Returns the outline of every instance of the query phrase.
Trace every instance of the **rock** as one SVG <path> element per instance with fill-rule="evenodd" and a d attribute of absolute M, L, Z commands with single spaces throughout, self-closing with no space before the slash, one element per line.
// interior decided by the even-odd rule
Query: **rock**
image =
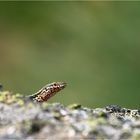
<path fill-rule="evenodd" d="M 92 109 L 75 104 L 66 107 L 59 103 L 55 103 L 49 104 L 48 102 L 42 103 L 34 103 L 30 101 L 26 102 L 19 94 L 13 94 L 7 91 L 6 91 L 0 93 L 0 129 L 1 127 L 0 135 L 0 139 L 22 139 L 26 140 L 43 139 L 69 139 L 67 140 L 76 139 L 113 139 L 117 140 L 122 139 L 140 139 L 140 110 L 133 110 L 120 107 L 121 106 L 112 105 L 102 108 L 98 108 Z"/>

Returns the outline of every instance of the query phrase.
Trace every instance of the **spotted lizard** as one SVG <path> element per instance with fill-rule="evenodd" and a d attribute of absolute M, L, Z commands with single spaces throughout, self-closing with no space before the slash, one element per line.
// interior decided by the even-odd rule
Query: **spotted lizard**
<path fill-rule="evenodd" d="M 55 82 L 48 84 L 35 93 L 31 95 L 25 97 L 36 102 L 45 102 L 46 101 L 53 96 L 58 92 L 64 89 L 65 88 L 67 84 L 64 82 Z"/>

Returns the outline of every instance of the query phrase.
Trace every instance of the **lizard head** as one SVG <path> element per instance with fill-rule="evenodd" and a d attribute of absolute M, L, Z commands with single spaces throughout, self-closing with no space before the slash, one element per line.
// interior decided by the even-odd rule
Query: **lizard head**
<path fill-rule="evenodd" d="M 68 85 L 64 82 L 54 82 L 47 85 L 47 90 L 51 92 L 50 93 L 58 92 L 66 87 Z"/>

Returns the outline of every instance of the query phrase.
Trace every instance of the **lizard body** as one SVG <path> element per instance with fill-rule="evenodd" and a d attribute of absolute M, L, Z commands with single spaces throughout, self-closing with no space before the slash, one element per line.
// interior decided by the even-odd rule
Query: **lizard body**
<path fill-rule="evenodd" d="M 42 102 L 46 101 L 51 97 L 55 95 L 56 93 L 60 91 L 66 87 L 66 83 L 64 82 L 55 82 L 48 84 L 42 88 L 37 92 L 31 95 L 27 96 L 26 97 L 34 101 L 38 102 Z"/>

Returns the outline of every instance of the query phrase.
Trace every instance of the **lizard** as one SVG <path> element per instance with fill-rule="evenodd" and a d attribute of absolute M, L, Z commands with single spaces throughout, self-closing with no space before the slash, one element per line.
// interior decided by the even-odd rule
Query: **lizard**
<path fill-rule="evenodd" d="M 26 98 L 32 100 L 36 102 L 45 102 L 46 101 L 53 96 L 58 92 L 62 90 L 66 87 L 67 84 L 64 82 L 55 82 L 48 84 L 43 87 L 38 91 L 35 93 L 31 95 L 25 96 Z"/>

